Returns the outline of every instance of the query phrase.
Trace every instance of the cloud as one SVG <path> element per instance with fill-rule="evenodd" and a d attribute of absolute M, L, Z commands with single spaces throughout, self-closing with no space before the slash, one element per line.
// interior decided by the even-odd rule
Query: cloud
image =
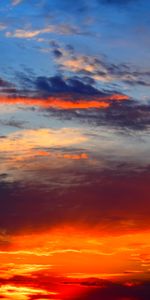
<path fill-rule="evenodd" d="M 71 78 L 65 79 L 61 76 L 47 77 L 38 77 L 34 79 L 32 84 L 36 86 L 37 94 L 42 96 L 39 98 L 22 98 L 14 97 L 14 100 L 10 98 L 5 100 L 6 102 L 19 103 L 19 101 L 27 105 L 36 105 L 48 109 L 52 108 L 62 110 L 61 116 L 66 119 L 75 118 L 82 121 L 82 120 L 91 122 L 96 125 L 108 125 L 117 128 L 137 130 L 145 130 L 149 128 L 150 122 L 150 110 L 149 103 L 141 104 L 133 99 L 130 99 L 128 95 L 123 95 L 113 91 L 107 93 L 95 88 L 93 82 L 90 77 L 81 78 L 76 76 Z M 94 111 L 88 110 L 85 114 L 84 110 L 92 108 L 98 109 Z M 59 112 L 54 111 L 54 114 L 59 116 Z M 80 114 L 75 111 L 79 109 L 81 110 Z M 69 110 L 66 115 L 65 110 Z M 99 109 L 102 108 L 102 111 Z"/>
<path fill-rule="evenodd" d="M 60 152 L 56 153 L 56 156 L 54 157 L 61 158 L 62 158 L 70 160 L 81 160 L 88 159 L 88 154 L 86 153 L 71 153 L 71 151 L 66 151 L 66 153 Z M 35 151 L 34 155 L 41 156 L 47 156 L 52 155 L 52 156 L 54 155 L 48 152 L 50 151 L 40 150 L 36 152 Z"/>
<path fill-rule="evenodd" d="M 24 0 L 12 0 L 12 5 L 15 6 L 16 6 L 22 2 Z"/>
<path fill-rule="evenodd" d="M 96 88 L 95 86 L 95 82 L 91 77 L 87 76 L 85 76 L 81 78 L 79 76 L 75 76 L 67 78 L 57 75 L 59 76 L 47 77 L 37 77 L 33 83 L 36 87 L 36 88 L 41 95 L 46 96 L 50 95 L 53 93 L 65 93 L 65 94 L 69 93 L 70 98 L 70 94 L 75 95 L 81 95 L 81 98 L 84 97 L 86 98 L 88 95 L 94 98 L 92 99 L 95 100 L 97 95 L 97 100 L 109 101 L 112 100 L 129 100 L 129 96 L 127 95 L 122 94 L 112 90 L 113 91 L 106 92 L 108 91 L 102 91 Z"/>
<path fill-rule="evenodd" d="M 0 31 L 2 31 L 7 28 L 7 25 L 3 23 L 0 23 Z"/>
<path fill-rule="evenodd" d="M 8 95 L 11 94 L 15 94 L 17 91 L 16 86 L 8 81 L 2 78 L 0 78 L 0 95 L 4 95 L 4 94 Z"/>
<path fill-rule="evenodd" d="M 136 284 L 130 287 L 128 287 L 122 284 L 108 283 L 108 287 L 107 285 L 103 288 L 99 287 L 95 288 L 90 287 L 92 288 L 88 290 L 84 294 L 77 296 L 73 299 L 78 300 L 93 300 L 91 299 L 97 300 L 101 299 L 101 298 L 105 300 L 118 300 L 122 299 L 147 300 L 147 296 L 149 296 L 150 294 L 150 287 L 148 282 L 144 282 L 146 283 Z M 111 294 L 111 298 L 110 296 Z"/>
<path fill-rule="evenodd" d="M 36 130 L 23 130 L 19 133 L 13 133 L 5 139 L 1 140 L 0 151 L 2 151 L 6 150 L 11 152 L 16 151 L 16 141 L 17 139 L 20 151 L 24 149 L 24 150 L 41 147 L 48 147 L 57 146 L 59 147 L 72 145 L 77 144 L 79 144 L 87 140 L 87 138 L 81 134 L 79 130 L 71 129 L 67 128 L 63 128 L 59 130 L 55 130 L 44 128 Z M 62 139 L 61 141 L 60 137 L 61 135 Z"/>
<path fill-rule="evenodd" d="M 32 38 L 38 36 L 40 34 L 50 32 L 52 32 L 47 29 L 36 30 L 30 31 L 29 31 L 21 29 L 17 29 L 14 33 L 12 32 L 6 32 L 6 36 L 9 37 L 24 38 Z"/>
<path fill-rule="evenodd" d="M 46 27 L 41 29 L 37 29 L 33 30 L 34 29 L 29 30 L 23 29 L 17 29 L 13 32 L 14 31 L 7 31 L 5 35 L 9 38 L 29 39 L 31 39 L 40 35 L 44 34 L 55 33 L 61 35 L 90 35 L 90 33 L 89 32 L 80 30 L 79 28 L 75 26 L 71 26 L 70 24 L 61 24 L 59 25 L 49 25 Z"/>
<path fill-rule="evenodd" d="M 2 92 L 7 91 L 7 93 L 0 96 L 0 104 L 14 105 L 21 104 L 26 107 L 37 107 L 47 111 L 47 113 L 52 114 L 60 118 L 69 119 L 75 119 L 79 121 L 91 122 L 93 124 L 99 126 L 105 125 L 124 130 L 124 132 L 130 130 L 148 130 L 150 123 L 150 107 L 148 101 L 142 104 L 134 99 L 130 99 L 128 95 L 118 93 L 115 91 L 104 92 L 103 90 L 99 90 L 94 86 L 95 84 L 91 78 L 87 76 L 81 79 L 82 78 L 76 76 L 69 78 L 65 78 L 61 76 L 46 77 L 42 76 L 37 78 L 33 76 L 30 80 L 26 80 L 26 76 L 19 74 L 19 78 L 23 80 L 24 89 L 20 90 L 9 88 L 14 85 L 1 79 L 0 83 Z"/>
<path fill-rule="evenodd" d="M 14 85 L 9 82 L 1 78 L 0 79 L 0 88 L 8 88 L 13 86 Z"/>
<path fill-rule="evenodd" d="M 142 104 L 134 99 L 130 99 L 128 95 L 118 93 L 113 90 L 109 92 L 97 89 L 95 86 L 95 82 L 88 75 L 81 78 L 78 76 L 67 78 L 57 75 L 57 76 L 48 77 L 42 76 L 38 77 L 34 76 L 30 79 L 23 74 L 19 73 L 19 77 L 23 85 L 24 89 L 11 88 L 14 85 L 2 79 L 0 81 L 2 95 L 0 97 L 0 104 L 14 105 L 21 104 L 26 107 L 37 107 L 47 111 L 49 114 L 68 120 L 72 119 L 80 121 L 90 122 L 95 125 L 100 126 L 110 126 L 116 129 L 120 129 L 124 130 L 124 133 L 129 130 L 148 130 L 150 123 L 150 107 L 148 101 Z M 4 97 L 4 91 L 6 92 Z"/>
<path fill-rule="evenodd" d="M 44 77 L 38 77 L 36 78 L 34 83 L 38 91 L 44 94 L 57 93 L 70 93 L 90 95 L 91 94 L 92 95 L 100 93 L 93 85 L 89 83 L 90 79 L 90 77 L 88 81 L 88 77 L 86 77 L 82 80 L 78 77 L 67 78 L 65 79 L 61 76 L 46 77 L 42 76 Z M 104 95 L 104 93 L 101 93 L 101 95 Z"/>
<path fill-rule="evenodd" d="M 58 165 L 53 167 L 52 165 L 46 168 L 40 165 L 38 170 L 38 164 L 43 162 L 39 158 L 32 160 L 32 164 L 27 160 L 26 168 L 29 166 L 29 173 L 27 169 L 24 172 L 28 178 L 28 182 L 24 179 L 21 183 L 21 176 L 12 184 L 2 181 L 0 185 L 1 197 L 6 201 L 0 203 L 1 229 L 10 234 L 22 231 L 27 231 L 32 227 L 32 233 L 42 229 L 45 230 L 55 228 L 61 226 L 78 226 L 81 228 L 97 228 L 99 232 L 115 234 L 124 233 L 131 233 L 150 229 L 149 216 L 150 207 L 149 202 L 149 171 L 138 172 L 127 170 L 125 175 L 125 168 L 119 166 L 113 169 L 113 171 L 109 170 L 98 171 L 91 169 L 91 172 L 83 169 L 83 165 L 79 162 L 79 166 L 74 164 L 68 168 L 59 167 L 59 160 L 57 159 Z M 19 199 L 22 199 L 21 203 L 18 206 Z M 19 167 L 19 160 L 15 165 Z M 36 180 L 36 177 L 40 177 L 40 181 Z"/>
<path fill-rule="evenodd" d="M 71 110 L 72 109 L 77 109 L 100 108 L 107 108 L 111 106 L 112 102 L 119 101 L 128 101 L 129 97 L 126 95 L 118 93 L 114 91 L 107 93 L 99 90 L 94 87 L 93 81 L 90 77 L 86 76 L 82 80 L 78 77 L 64 78 L 61 76 L 46 77 L 42 76 L 41 77 L 33 78 L 29 81 L 24 76 L 22 77 L 24 88 L 24 90 L 15 90 L 17 89 L 8 90 L 9 94 L 5 96 L 3 94 L 0 98 L 0 104 L 22 104 L 27 106 L 31 106 L 35 105 L 46 109 L 51 108 Z M 2 81 L 0 82 L 3 87 L 8 84 Z M 25 96 L 22 94 L 28 94 L 33 96 Z M 21 74 L 19 74 L 20 78 L 21 81 Z M 30 85 L 31 89 L 32 90 L 28 89 Z M 12 91 L 12 96 L 10 92 L 10 91 Z M 4 88 L 3 91 L 4 94 Z"/>
<path fill-rule="evenodd" d="M 73 50 L 69 51 L 62 48 L 55 47 L 53 53 L 54 53 L 56 62 L 61 70 L 68 71 L 78 74 L 91 77 L 95 80 L 101 81 L 108 82 L 112 80 L 112 78 L 108 72 L 106 67 L 103 62 L 99 59 L 95 57 L 82 55 L 78 54 L 75 54 Z M 56 51 L 60 51 L 61 55 L 55 55 Z"/>
<path fill-rule="evenodd" d="M 14 282 L 13 284 L 9 284 L 1 285 L 0 290 L 0 292 L 2 299 L 11 299 L 15 297 L 25 300 L 31 299 L 29 300 L 40 299 L 53 299 L 50 297 L 58 295 L 57 294 L 57 292 L 52 292 L 44 290 L 38 287 L 39 288 L 27 286 L 23 284 L 24 285 L 17 285 L 15 281 L 15 276 L 14 278 Z M 16 277 L 16 279 L 22 279 L 18 277 L 18 278 Z M 56 297 L 55 299 L 57 299 Z"/>
<path fill-rule="evenodd" d="M 26 106 L 37 106 L 45 109 L 55 108 L 53 109 L 67 110 L 84 109 L 95 108 L 104 109 L 109 107 L 111 105 L 111 101 L 109 105 L 109 101 L 119 100 L 119 101 L 124 99 L 123 96 L 119 95 L 107 96 L 108 97 L 97 98 L 94 100 L 86 100 L 81 98 L 80 100 L 79 97 L 76 101 L 72 99 L 73 100 L 69 100 L 70 97 L 67 94 L 66 98 L 65 96 L 56 97 L 54 96 L 47 98 L 49 99 L 31 98 L 17 97 L 13 98 L 9 97 L 9 98 L 4 97 L 0 99 L 1 104 L 21 104 Z"/>
<path fill-rule="evenodd" d="M 148 132 L 150 125 L 150 105 L 141 105 L 134 100 L 129 103 L 125 102 L 127 101 L 119 102 L 112 101 L 111 105 L 106 109 L 100 110 L 87 110 L 86 113 L 84 109 L 79 112 L 77 111 L 67 111 L 67 113 L 63 110 L 60 114 L 60 111 L 55 111 L 54 115 L 59 117 L 59 116 L 65 120 L 71 120 L 69 119 L 77 120 L 83 122 L 83 121 L 94 126 L 108 126 L 116 130 L 121 130 L 122 134 L 133 134 L 133 132 L 143 131 Z"/>
<path fill-rule="evenodd" d="M 13 127 L 20 128 L 20 129 L 25 127 L 26 122 L 22 121 L 16 120 L 12 118 L 13 119 L 7 120 L 9 121 L 5 120 L 0 120 L 0 124 L 4 126 L 8 126 L 11 127 L 9 126 Z"/>
<path fill-rule="evenodd" d="M 97 57 L 97 56 L 84 55 L 75 52 L 73 48 L 64 48 L 54 42 L 50 44 L 51 48 L 55 58 L 56 65 L 58 66 L 58 70 L 64 71 L 68 72 L 68 71 L 79 76 L 87 76 L 98 82 L 110 83 L 113 82 L 126 84 L 135 86 L 136 85 L 150 86 L 150 74 L 149 70 L 145 69 L 139 69 L 135 66 L 123 63 L 117 64 L 109 62 L 106 59 Z"/>
<path fill-rule="evenodd" d="M 1 294 L 3 298 L 11 299 L 13 297 L 26 300 L 29 299 L 59 299 L 66 300 L 64 299 L 77 300 L 90 300 L 92 299 L 97 300 L 101 299 L 108 300 L 132 299 L 137 300 L 147 300 L 150 293 L 150 287 L 149 282 L 145 280 L 137 282 L 138 281 L 124 282 L 113 282 L 108 280 L 104 280 L 97 278 L 86 278 L 82 279 L 78 278 L 70 278 L 56 274 L 47 270 L 43 266 L 43 270 L 39 271 L 32 271 L 25 275 L 14 275 L 7 279 L 0 278 L 0 288 Z M 21 264 L 21 267 L 24 268 L 24 265 Z M 12 268 L 9 266 L 10 270 Z"/>
<path fill-rule="evenodd" d="M 25 107 L 32 106 L 36 106 L 40 107 L 44 109 L 48 109 L 69 110 L 74 110 L 79 109 L 83 110 L 90 109 L 105 109 L 111 106 L 113 102 L 127 101 L 128 100 L 128 96 L 119 94 L 115 94 L 104 96 L 90 97 L 86 99 L 84 98 L 86 97 L 72 97 L 74 96 L 70 94 L 63 95 L 59 94 L 61 95 L 53 96 L 49 96 L 48 98 L 44 98 L 14 97 L 4 97 L 4 96 L 0 98 L 0 103 L 3 104 L 9 104 L 13 105 L 20 104 L 27 106 Z"/>

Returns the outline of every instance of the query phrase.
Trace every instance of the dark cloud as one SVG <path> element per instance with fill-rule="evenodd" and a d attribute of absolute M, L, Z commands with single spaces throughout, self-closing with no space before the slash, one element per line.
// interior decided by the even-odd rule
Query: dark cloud
<path fill-rule="evenodd" d="M 53 53 L 54 55 L 54 57 L 55 55 L 57 59 L 58 58 L 62 57 L 62 54 L 60 50 L 54 49 Z"/>
<path fill-rule="evenodd" d="M 0 78 L 0 94 L 9 94 L 16 93 L 17 91 L 17 90 L 14 84 L 13 84 L 6 80 L 2 78 Z"/>
<path fill-rule="evenodd" d="M 3 88 L 1 89 L 0 90 L 0 94 L 4 94 L 8 95 L 11 94 L 9 95 L 15 94 L 19 91 L 15 88 Z"/>
<path fill-rule="evenodd" d="M 105 112 L 101 118 L 101 112 L 98 117 L 97 115 L 97 121 L 95 117 L 96 124 L 108 124 L 112 127 L 123 129 L 141 130 L 145 130 L 149 128 L 150 124 L 150 105 L 141 105 L 137 102 L 131 101 L 131 103 L 127 103 L 127 102 L 120 104 L 115 103 Z"/>
<path fill-rule="evenodd" d="M 0 79 L 0 88 L 5 88 L 12 87 L 12 84 L 7 81 L 6 81 L 1 78 Z"/>
<path fill-rule="evenodd" d="M 93 95 L 98 94 L 104 94 L 99 91 L 92 85 L 91 85 L 93 82 L 93 80 L 87 76 L 81 80 L 79 77 L 74 77 L 64 80 L 63 77 L 59 76 L 55 76 L 53 77 L 48 77 L 50 78 L 44 77 L 38 77 L 35 82 L 35 85 L 38 91 L 39 92 L 44 95 L 50 95 L 53 93 L 68 93 L 87 94 Z"/>
<path fill-rule="evenodd" d="M 109 126 L 110 128 L 114 128 L 122 131 L 122 134 L 131 134 L 133 130 L 134 132 L 138 131 L 149 130 L 150 126 L 150 104 L 145 104 L 141 105 L 140 103 L 133 100 L 130 100 L 121 102 L 110 101 L 110 107 L 103 109 L 92 109 L 80 110 L 80 111 L 76 109 L 68 111 L 64 110 L 52 110 L 48 109 L 47 111 L 51 116 L 51 114 L 57 116 L 61 119 L 76 120 L 87 123 L 94 126 Z"/>
<path fill-rule="evenodd" d="M 125 84 L 126 83 L 129 85 L 134 86 L 139 85 L 147 87 L 150 87 L 150 82 L 147 82 L 143 80 L 136 80 L 132 81 L 128 80 L 125 80 Z"/>
<path fill-rule="evenodd" d="M 148 299 L 150 296 L 150 287 L 149 282 L 145 282 L 145 283 L 137 285 L 130 287 L 125 286 L 120 284 L 111 283 L 105 288 L 91 288 L 91 290 L 88 290 L 84 295 L 75 297 L 72 299 L 77 300 L 97 300 L 101 299 L 106 300 L 121 300 L 125 299 L 136 300 L 148 300 Z"/>
<path fill-rule="evenodd" d="M 33 86 L 33 78 L 35 78 L 34 75 L 30 69 L 30 71 L 25 69 L 24 68 L 24 72 L 15 72 L 15 78 L 16 82 L 10 82 L 1 78 L 0 79 L 0 95 L 10 96 L 23 95 L 27 95 L 30 91 L 30 95 L 31 94 Z"/>
<path fill-rule="evenodd" d="M 108 232 L 115 233 L 115 231 L 126 232 L 139 230 L 150 228 L 149 216 L 150 210 L 149 196 L 150 190 L 149 182 L 150 178 L 149 169 L 136 171 L 136 166 L 133 172 L 134 167 L 126 167 L 122 164 L 112 170 L 99 171 L 95 171 L 83 169 L 82 163 L 76 161 L 72 169 L 60 169 L 54 170 L 50 168 L 41 170 L 34 172 L 30 169 L 30 174 L 31 180 L 30 184 L 25 184 L 25 182 L 11 183 L 2 180 L 0 186 L 0 192 L 1 196 L 0 205 L 0 228 L 7 233 L 12 233 L 24 230 L 33 232 L 54 227 L 63 224 L 82 224 L 91 228 L 95 226 Z M 46 183 L 36 184 L 36 177 L 42 178 Z M 34 180 L 32 183 L 32 176 Z"/>
<path fill-rule="evenodd" d="M 12 119 L 10 120 L 0 120 L 0 124 L 6 126 L 15 127 L 19 129 L 24 128 L 26 123 L 28 122 L 22 121 Z M 7 136 L 3 136 L 1 137 L 0 138 L 7 138 Z"/>

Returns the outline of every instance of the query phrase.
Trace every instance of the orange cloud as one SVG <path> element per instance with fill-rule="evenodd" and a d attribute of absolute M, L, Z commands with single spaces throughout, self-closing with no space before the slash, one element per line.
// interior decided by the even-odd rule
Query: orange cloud
<path fill-rule="evenodd" d="M 88 154 L 84 153 L 80 153 L 82 154 L 63 154 L 63 158 L 68 159 L 77 160 L 84 159 L 88 159 Z M 62 154 L 59 155 L 62 157 Z"/>
<path fill-rule="evenodd" d="M 68 153 L 57 153 L 56 156 L 57 158 L 61 158 L 74 160 L 87 159 L 88 159 L 88 154 L 86 153 L 81 153 L 77 154 L 73 153 L 74 154 L 70 153 L 72 154 Z M 39 151 L 38 152 L 37 150 L 36 155 L 41 156 L 47 156 L 52 155 L 52 154 L 46 151 L 42 150 Z"/>
<path fill-rule="evenodd" d="M 41 151 L 37 151 L 36 155 L 41 156 L 49 156 L 49 153 L 43 150 L 39 150 Z"/>
<path fill-rule="evenodd" d="M 123 101 L 128 100 L 129 100 L 129 97 L 127 95 L 115 94 L 113 95 L 111 95 L 108 100 L 112 100 L 116 101 L 114 100 L 118 101 L 125 100 Z"/>
<path fill-rule="evenodd" d="M 18 97 L 6 97 L 4 96 L 0 97 L 0 103 L 3 104 L 22 104 L 28 106 L 38 106 L 44 108 L 52 108 L 69 110 L 74 109 L 79 109 L 100 108 L 107 108 L 111 105 L 110 101 L 116 101 L 127 100 L 130 98 L 126 95 L 116 94 L 113 94 L 113 95 L 101 97 L 95 97 L 93 96 L 92 100 L 78 99 L 78 101 L 71 100 L 71 96 L 65 95 L 67 96 L 61 95 L 60 96 L 60 97 L 56 96 L 56 97 L 52 96 L 48 98 L 38 98 Z"/>

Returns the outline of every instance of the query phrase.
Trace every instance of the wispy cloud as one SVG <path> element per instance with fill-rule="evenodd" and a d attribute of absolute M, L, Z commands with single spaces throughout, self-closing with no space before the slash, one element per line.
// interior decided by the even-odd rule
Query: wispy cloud
<path fill-rule="evenodd" d="M 12 5 L 15 6 L 16 6 L 22 2 L 24 0 L 12 0 Z"/>
<path fill-rule="evenodd" d="M 62 35 L 88 35 L 91 33 L 84 31 L 83 31 L 79 28 L 75 26 L 73 26 L 69 24 L 61 24 L 59 25 L 48 25 L 47 27 L 39 29 L 17 29 L 14 31 L 7 31 L 6 33 L 6 37 L 12 38 L 31 39 L 35 37 L 43 34 L 54 33 Z"/>

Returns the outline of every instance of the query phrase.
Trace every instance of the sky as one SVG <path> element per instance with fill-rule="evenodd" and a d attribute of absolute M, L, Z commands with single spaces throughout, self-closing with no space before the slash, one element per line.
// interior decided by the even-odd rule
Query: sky
<path fill-rule="evenodd" d="M 9 300 L 146 300 L 150 300 L 150 158 L 150 22 L 150 2 L 146 0 L 17 0 L 0 0 L 0 161 L 0 299 Z"/>

